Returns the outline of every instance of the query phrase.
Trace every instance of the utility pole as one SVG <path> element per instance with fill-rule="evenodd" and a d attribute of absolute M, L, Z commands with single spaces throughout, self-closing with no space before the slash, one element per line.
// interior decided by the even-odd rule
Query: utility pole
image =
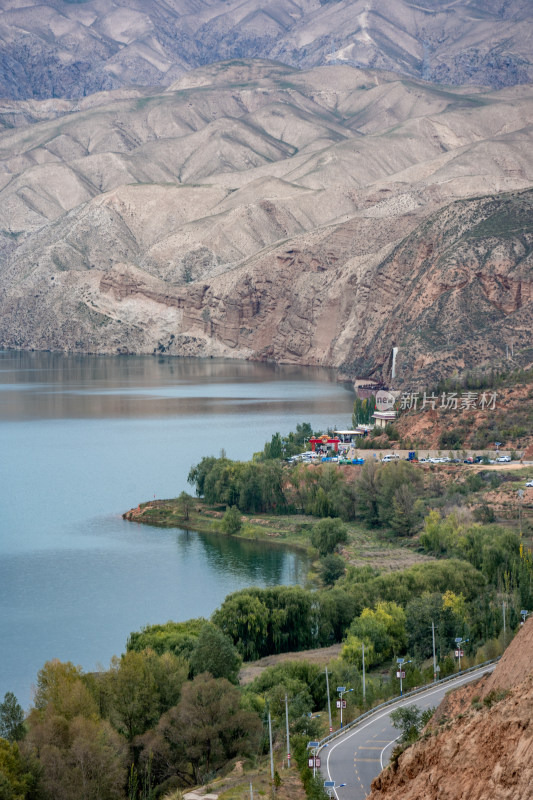
<path fill-rule="evenodd" d="M 252 782 L 250 782 L 250 800 L 253 800 L 253 791 Z"/>
<path fill-rule="evenodd" d="M 365 703 L 366 699 L 366 690 L 365 667 L 365 656 L 364 641 L 362 644 L 362 670 L 363 692 L 363 703 Z"/>
<path fill-rule="evenodd" d="M 269 736 L 270 752 L 271 775 L 272 783 L 273 788 L 274 786 L 274 766 L 273 753 L 272 738 L 271 715 L 269 710 L 268 715 Z"/>
<path fill-rule="evenodd" d="M 328 670 L 326 665 L 325 672 L 326 678 L 327 698 L 328 708 L 329 726 L 330 734 L 333 729 L 332 725 L 331 708 L 330 696 L 329 687 L 329 683 Z"/>
<path fill-rule="evenodd" d="M 503 622 L 503 641 L 504 649 L 506 646 L 506 622 L 505 605 L 505 601 L 502 602 Z"/>
<path fill-rule="evenodd" d="M 435 640 L 435 632 L 434 621 L 432 621 L 432 640 L 433 658 L 434 680 L 435 683 L 437 679 L 436 661 Z"/>
<path fill-rule="evenodd" d="M 285 700 L 286 722 L 286 729 L 287 751 L 287 767 L 290 768 L 290 751 L 289 730 L 288 707 L 288 702 L 287 695 L 285 695 Z"/>

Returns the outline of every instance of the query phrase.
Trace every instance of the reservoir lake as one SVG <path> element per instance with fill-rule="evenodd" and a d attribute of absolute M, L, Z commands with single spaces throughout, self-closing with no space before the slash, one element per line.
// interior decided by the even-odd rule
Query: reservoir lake
<path fill-rule="evenodd" d="M 190 467 L 206 455 L 219 455 L 223 448 L 229 458 L 248 460 L 277 431 L 284 435 L 306 420 L 316 429 L 350 426 L 354 396 L 351 385 L 338 383 L 333 371 L 213 359 L 200 360 L 159 357 L 98 357 L 35 353 L 0 352 L 0 699 L 11 690 L 27 710 L 38 670 L 51 658 L 71 661 L 87 670 L 109 667 L 110 656 L 124 652 L 129 633 L 149 624 L 211 615 L 228 593 L 251 585 L 304 584 L 309 566 L 306 555 L 283 547 L 173 529 L 158 529 L 122 521 L 121 514 L 144 500 L 175 497 L 183 490 L 194 492 L 186 480 Z"/>

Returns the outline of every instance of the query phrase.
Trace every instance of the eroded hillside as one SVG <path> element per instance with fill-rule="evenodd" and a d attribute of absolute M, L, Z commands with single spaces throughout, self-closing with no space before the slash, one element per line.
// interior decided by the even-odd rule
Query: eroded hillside
<path fill-rule="evenodd" d="M 144 86 L 167 85 L 192 68 L 229 58 L 271 58 L 301 68 L 338 63 L 358 67 L 386 70 L 439 83 L 489 85 L 496 88 L 527 82 L 533 78 L 531 44 L 532 23 L 529 0 L 403 0 L 295 0 L 268 0 L 260 3 L 255 0 L 201 0 L 195 3 L 190 0 L 44 0 L 4 0 L 0 9 L 0 97 L 21 98 L 83 97 L 96 92 L 136 85 Z"/>
<path fill-rule="evenodd" d="M 219 355 L 341 367 L 348 375 L 389 377 L 391 348 L 398 347 L 399 380 L 432 379 L 446 369 L 498 363 L 511 341 L 519 365 L 531 362 L 532 299 L 531 242 L 533 88 L 529 85 L 494 91 L 444 89 L 382 73 L 335 66 L 302 72 L 268 61 L 218 63 L 189 73 L 162 93 L 132 90 L 98 94 L 81 101 L 27 101 L 5 104 L 0 142 L 0 259 L 0 346 L 110 353 L 168 353 L 176 355 Z"/>

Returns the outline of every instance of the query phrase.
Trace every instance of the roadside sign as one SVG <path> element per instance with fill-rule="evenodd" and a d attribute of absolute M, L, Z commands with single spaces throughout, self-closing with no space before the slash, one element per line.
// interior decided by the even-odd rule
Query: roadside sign
<path fill-rule="evenodd" d="M 464 651 L 462 650 L 455 650 L 455 657 L 463 657 L 464 655 Z"/>
<path fill-rule="evenodd" d="M 397 671 L 396 676 L 398 678 L 404 679 L 406 675 L 405 671 Z"/>
<path fill-rule="evenodd" d="M 310 757 L 308 760 L 308 767 L 311 769 L 313 769 L 314 761 L 313 757 Z"/>
<path fill-rule="evenodd" d="M 341 708 L 341 702 L 339 698 L 337 701 L 336 699 L 336 706 L 337 708 Z"/>
<path fill-rule="evenodd" d="M 334 727 L 330 726 L 329 731 L 331 733 L 333 732 L 333 728 Z"/>
<path fill-rule="evenodd" d="M 321 760 L 320 757 L 316 757 L 315 760 L 315 764 L 316 768 L 320 768 L 321 764 Z"/>
<path fill-rule="evenodd" d="M 342 708 L 346 708 L 347 706 L 347 702 L 346 700 L 342 700 Z"/>

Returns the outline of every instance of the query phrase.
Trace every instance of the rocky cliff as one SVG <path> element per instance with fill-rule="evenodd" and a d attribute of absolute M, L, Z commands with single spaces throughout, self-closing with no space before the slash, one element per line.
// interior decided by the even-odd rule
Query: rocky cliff
<path fill-rule="evenodd" d="M 431 726 L 421 740 L 400 756 L 397 765 L 386 768 L 373 782 L 369 800 L 392 800 L 400 797 L 404 800 L 517 800 L 530 797 L 533 781 L 533 621 L 529 620 L 510 645 L 491 677 L 448 696 L 436 713 Z"/>

